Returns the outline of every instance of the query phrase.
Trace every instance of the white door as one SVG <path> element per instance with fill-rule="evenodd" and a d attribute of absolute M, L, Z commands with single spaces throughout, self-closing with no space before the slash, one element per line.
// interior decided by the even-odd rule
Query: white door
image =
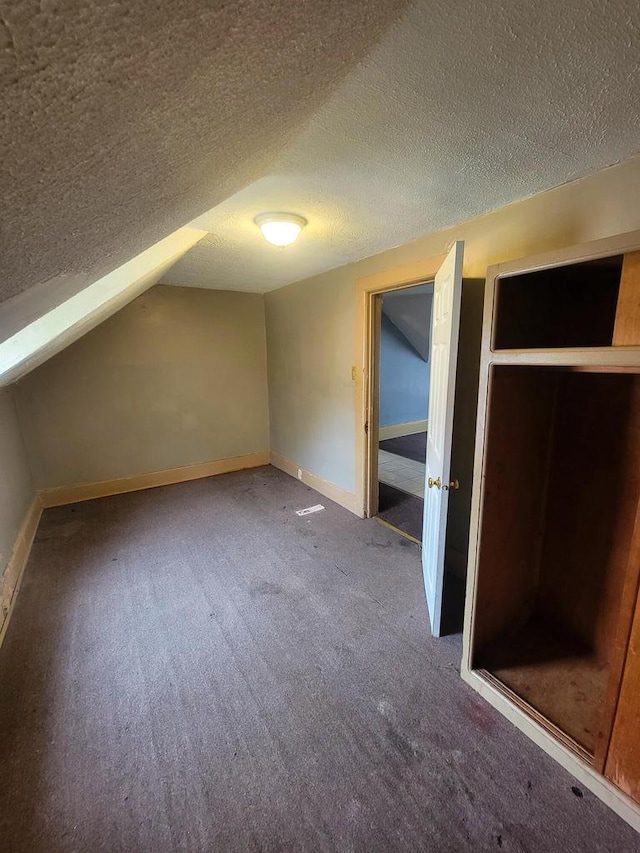
<path fill-rule="evenodd" d="M 462 283 L 463 241 L 457 241 L 435 277 L 432 317 L 430 381 L 426 466 L 426 481 L 423 522 L 422 559 L 424 582 L 433 636 L 440 636 L 444 577 L 445 539 L 451 476 L 450 470 L 458 342 Z"/>

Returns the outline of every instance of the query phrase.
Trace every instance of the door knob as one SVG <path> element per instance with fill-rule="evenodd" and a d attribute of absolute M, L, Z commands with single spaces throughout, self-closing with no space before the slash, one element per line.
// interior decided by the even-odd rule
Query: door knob
<path fill-rule="evenodd" d="M 439 489 L 441 488 L 445 491 L 452 490 L 459 490 L 460 486 L 459 480 L 455 479 L 451 480 L 448 485 L 445 484 L 443 485 L 439 476 L 437 479 L 430 477 L 428 480 L 428 484 L 429 488 L 435 487 Z"/>

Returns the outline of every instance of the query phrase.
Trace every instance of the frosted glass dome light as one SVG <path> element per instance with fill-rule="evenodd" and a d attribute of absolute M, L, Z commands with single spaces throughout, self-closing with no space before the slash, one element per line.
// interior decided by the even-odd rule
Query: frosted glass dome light
<path fill-rule="evenodd" d="M 299 235 L 303 227 L 307 225 L 307 220 L 300 216 L 294 214 L 280 213 L 265 213 L 256 217 L 254 221 L 261 231 L 265 239 L 270 243 L 279 247 L 285 247 L 295 242 Z"/>

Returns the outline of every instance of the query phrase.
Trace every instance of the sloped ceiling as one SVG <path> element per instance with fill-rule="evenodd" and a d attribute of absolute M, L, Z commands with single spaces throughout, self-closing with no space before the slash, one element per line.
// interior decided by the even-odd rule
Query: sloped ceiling
<path fill-rule="evenodd" d="M 600 3 L 593 0 L 466 0 L 415 0 L 360 64 L 349 73 L 326 103 L 316 110 L 260 178 L 192 223 L 210 233 L 165 275 L 164 282 L 192 286 L 267 291 L 374 254 L 621 161 L 640 151 L 640 4 L 635 0 Z M 283 210 L 304 215 L 310 222 L 295 245 L 284 251 L 265 244 L 253 222 L 256 213 Z"/>
<path fill-rule="evenodd" d="M 113 274 L 136 268 L 135 259 L 184 227 L 207 232 L 202 240 L 185 239 L 181 258 L 161 279 L 168 283 L 263 292 L 370 255 L 630 157 L 640 149 L 640 121 L 638 108 L 640 7 L 636 1 L 552 0 L 323 0 L 295 3 L 284 0 L 154 0 L 153 4 L 116 0 L 0 0 L 0 330 L 22 315 L 34 323 Z M 282 208 L 305 215 L 310 222 L 298 243 L 285 252 L 266 245 L 252 222 L 256 213 Z M 122 283 L 124 293 L 155 279 L 155 267 Z M 102 317 L 117 303 L 98 300 Z"/>
<path fill-rule="evenodd" d="M 382 303 L 382 311 L 396 327 L 425 362 L 429 361 L 430 353 L 431 309 L 433 297 L 433 284 L 426 284 L 415 287 L 405 288 L 384 295 Z"/>
<path fill-rule="evenodd" d="M 23 376 L 115 313 L 147 289 L 159 282 L 165 272 L 192 246 L 203 237 L 203 232 L 186 227 L 176 231 L 127 262 L 89 285 L 82 277 L 59 277 L 53 285 L 37 286 L 0 305 L 0 388 Z"/>
<path fill-rule="evenodd" d="M 93 282 L 261 176 L 304 121 L 321 106 L 334 86 L 366 53 L 407 3 L 403 0 L 320 0 L 298 3 L 287 0 L 212 0 L 156 0 L 152 3 L 121 0 L 0 0 L 0 224 L 1 242 L 0 302 L 38 284 L 67 274 Z"/>

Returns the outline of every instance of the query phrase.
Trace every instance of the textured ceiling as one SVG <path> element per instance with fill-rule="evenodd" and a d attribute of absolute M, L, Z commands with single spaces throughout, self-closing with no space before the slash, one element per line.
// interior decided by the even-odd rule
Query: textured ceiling
<path fill-rule="evenodd" d="M 601 3 L 593 0 L 484 0 L 416 0 L 398 21 L 289 142 L 262 177 L 193 223 L 211 232 L 164 276 L 164 282 L 193 286 L 266 291 L 376 253 L 584 175 L 634 155 L 640 150 L 640 6 L 636 0 Z M 296 245 L 281 251 L 266 244 L 251 221 L 258 212 L 284 210 L 304 215 L 310 222 Z"/>
<path fill-rule="evenodd" d="M 405 0 L 317 0 L 295 4 L 287 0 L 236 0 L 232 2 L 193 0 L 156 0 L 152 3 L 121 0 L 0 0 L 0 258 L 0 301 L 64 273 L 94 281 L 268 171 L 274 157 L 305 119 L 323 103 L 335 85 L 366 53 L 405 4 Z"/>

